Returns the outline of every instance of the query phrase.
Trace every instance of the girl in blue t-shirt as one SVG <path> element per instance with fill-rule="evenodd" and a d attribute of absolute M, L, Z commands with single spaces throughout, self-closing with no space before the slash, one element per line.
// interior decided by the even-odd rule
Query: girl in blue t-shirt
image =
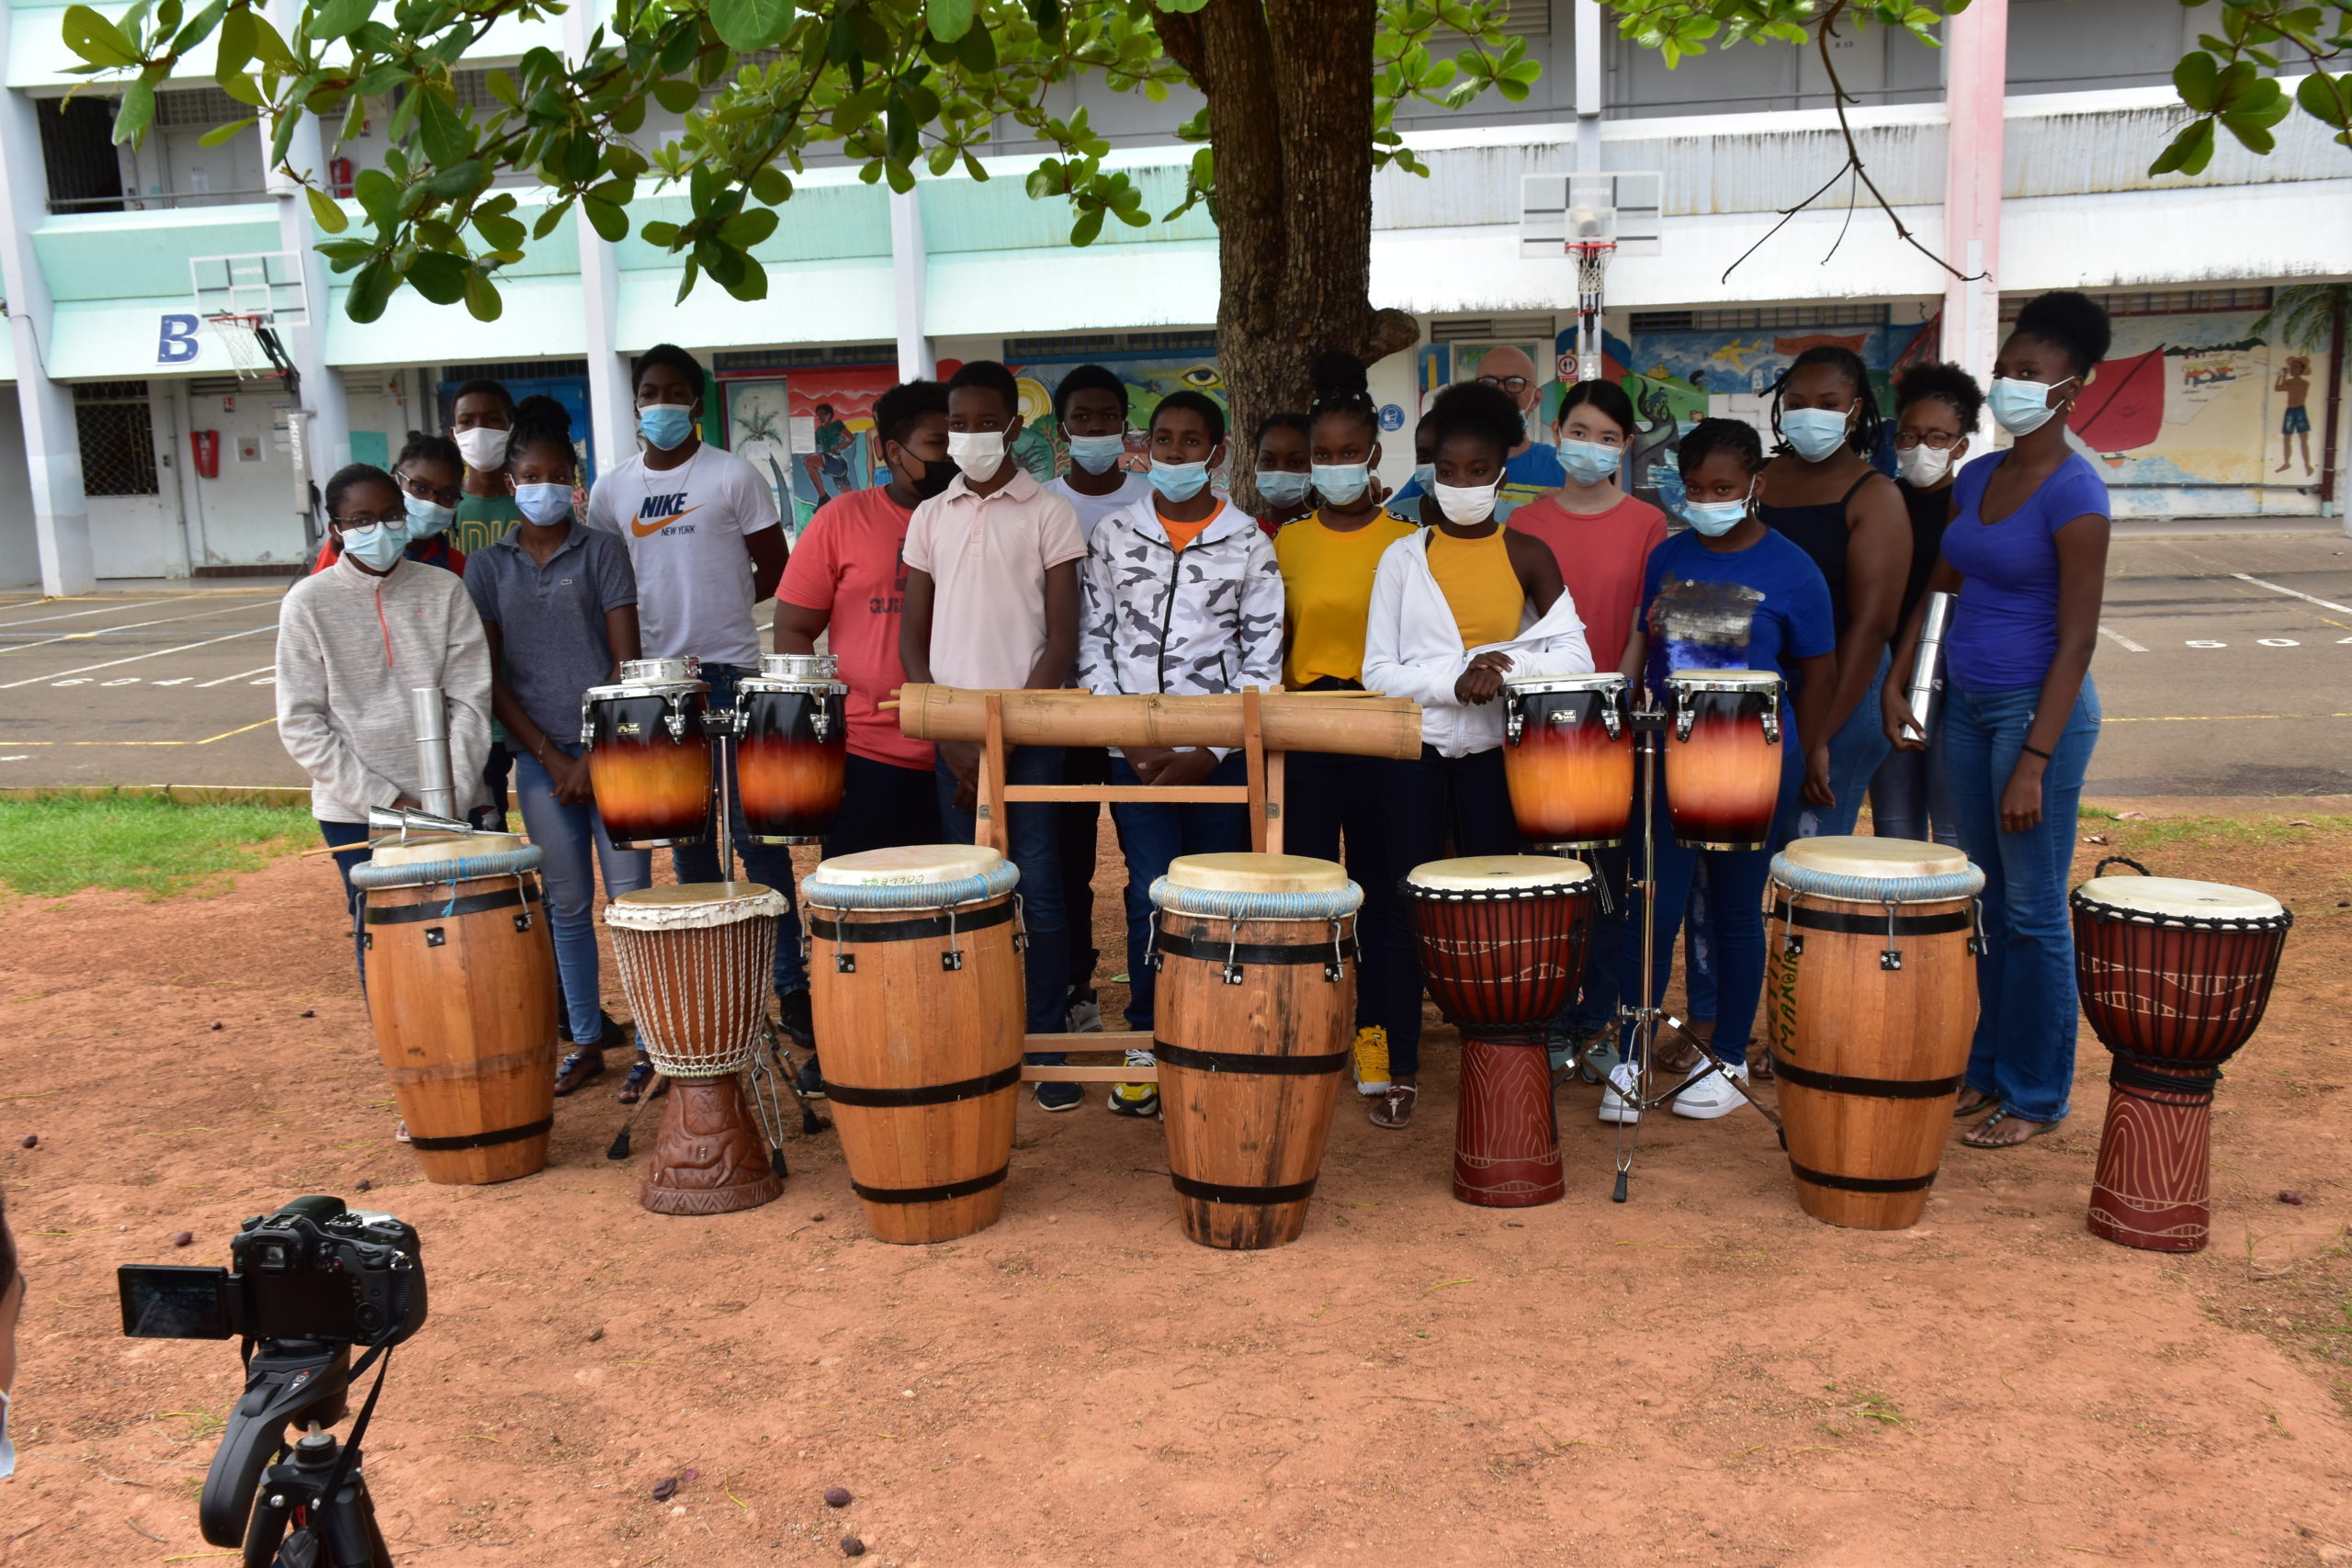
<path fill-rule="evenodd" d="M 1783 736 L 1783 800 L 1798 788 L 1816 806 L 1830 802 L 1827 712 L 1835 694 L 1837 632 L 1827 581 L 1804 550 L 1758 519 L 1765 458 L 1757 431 L 1740 421 L 1703 419 L 1679 445 L 1689 530 L 1668 537 L 1647 558 L 1641 605 L 1623 671 L 1665 705 L 1668 673 L 1688 669 L 1778 670 L 1794 694 L 1793 724 Z M 1662 996 L 1696 867 L 1705 859 L 1718 1002 L 1711 1047 L 1724 1067 L 1684 1089 L 1672 1103 L 1677 1115 L 1712 1120 L 1736 1108 L 1743 1097 L 1727 1078 L 1747 1079 L 1747 1050 L 1762 986 L 1765 953 L 1761 907 L 1770 851 L 1698 851 L 1676 842 L 1663 788 L 1656 800 L 1654 879 L 1660 914 L 1650 996 Z M 1599 1115 L 1607 1123 L 1637 1120 L 1640 1113 L 1621 1096 L 1622 1066 L 1604 1090 Z M 1694 1075 L 1705 1065 L 1701 1054 L 1676 1041 L 1659 1047 L 1658 1067 Z M 1640 942 L 1624 942 L 1618 964 L 1621 996 L 1640 995 Z M 1628 915 L 1636 932 L 1646 915 L 1637 889 Z"/>
<path fill-rule="evenodd" d="M 1982 903 L 1985 951 L 1978 965 L 1981 1011 L 1958 1115 L 1995 1112 L 1962 1139 L 1975 1148 L 2011 1147 L 2050 1130 L 2068 1113 L 2076 1028 L 2075 967 L 2067 894 L 2078 802 L 2101 716 L 2088 669 L 2099 623 L 2109 509 L 2103 478 L 2069 443 L 2065 415 L 2110 344 L 2107 313 L 2084 294 L 2059 290 L 2029 302 L 1996 359 L 1987 403 L 2016 445 L 1967 465 L 1952 486 L 1953 507 L 1929 590 L 1960 594 L 1944 646 L 1944 758 L 1962 848 L 1987 874 Z M 1920 747 L 1906 697 L 1926 605 L 1909 616 L 1882 699 L 1887 732 L 1898 747 Z"/>

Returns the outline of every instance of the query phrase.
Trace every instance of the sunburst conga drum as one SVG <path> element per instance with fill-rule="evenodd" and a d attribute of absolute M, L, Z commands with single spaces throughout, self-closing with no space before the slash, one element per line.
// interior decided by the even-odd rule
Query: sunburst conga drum
<path fill-rule="evenodd" d="M 2210 1108 L 2223 1064 L 2248 1041 L 2265 1014 L 2292 915 L 2277 899 L 2258 891 L 2225 885 L 2153 876 L 2135 862 L 2112 856 L 2071 895 L 2078 995 L 2093 1031 L 2112 1055 L 2110 1089 L 2089 1208 L 2088 1227 L 2106 1239 L 2142 1249 L 2187 1252 L 2201 1249 L 2210 1238 Z M 2106 875 L 2119 863 L 2141 874 Z"/>
<path fill-rule="evenodd" d="M 760 674 L 737 682 L 736 779 L 749 836 L 758 843 L 818 843 L 831 831 L 842 802 L 846 757 L 846 686 L 838 680 L 838 659 L 829 654 L 764 656 Z"/>
<path fill-rule="evenodd" d="M 1853 1228 L 1905 1229 L 1923 1213 L 1950 1132 L 1977 1017 L 1975 903 L 1984 874 L 1955 849 L 1927 842 L 1857 836 L 1826 836 L 1792 841 L 1770 866 L 1765 1012 L 1787 1153 L 1801 1208 L 1820 1221 Z"/>
<path fill-rule="evenodd" d="M 1667 678 L 1671 725 L 1665 744 L 1665 785 L 1669 819 L 1678 843 L 1695 850 L 1742 851 L 1766 848 L 1779 796 L 1783 765 L 1781 679 L 1776 671 L 1694 670 L 1671 672 Z"/>
<path fill-rule="evenodd" d="M 1506 739 L 1503 754 L 1507 782 L 1520 836 L 1532 845 L 1549 848 L 1610 847 L 1624 842 L 1633 808 L 1635 748 L 1627 713 L 1627 682 L 1621 673 L 1508 679 L 1504 691 Z"/>
<path fill-rule="evenodd" d="M 1000 1218 L 1009 1168 L 1025 1032 L 1023 970 L 1015 941 L 1017 870 L 993 849 L 970 844 L 880 849 L 824 861 L 803 883 L 815 1031 L 850 1181 L 876 1239 L 896 1244 L 948 1240 L 981 1230 Z"/>
<path fill-rule="evenodd" d="M 787 906 L 781 893 L 757 883 L 729 882 L 654 886 L 623 894 L 605 909 L 626 995 L 633 1010 L 639 1045 L 671 1086 L 639 1201 L 652 1213 L 712 1215 L 758 1207 L 780 1195 L 784 1179 L 743 1094 L 739 1075 L 752 1064 L 762 1038 L 779 917 Z"/>
<path fill-rule="evenodd" d="M 1463 1043 L 1453 1193 L 1463 1202 L 1493 1207 L 1533 1206 L 1557 1201 L 1565 1191 L 1547 1044 L 1550 1022 L 1574 995 L 1586 956 L 1596 880 L 1585 863 L 1545 856 L 1494 856 L 1440 861 L 1415 867 L 1399 886 L 1410 910 L 1428 989 L 1443 1017 L 1460 1030 Z"/>
<path fill-rule="evenodd" d="M 598 813 L 616 848 L 646 849 L 701 843 L 707 832 L 713 788 L 712 746 L 705 727 L 708 691 L 693 659 L 657 659 L 624 661 L 618 682 L 588 688 L 582 694 L 581 744 L 585 748 Z"/>
<path fill-rule="evenodd" d="M 1184 1233 L 1197 1244 L 1234 1249 L 1271 1248 L 1297 1239 L 1306 1223 L 1351 1046 L 1357 977 L 1355 920 L 1363 895 L 1339 864 L 1308 857 L 1250 853 L 1179 856 L 1149 890 L 1157 915 L 1152 960 L 1158 974 L 1156 1051 L 1171 1180 Z"/>
<path fill-rule="evenodd" d="M 545 1168 L 552 1124 L 559 997 L 550 929 L 537 874 L 542 852 L 506 833 L 414 835 L 377 843 L 368 863 L 354 868 L 351 881 L 363 890 L 368 1010 L 377 1042 L 420 1168 L 428 1182 L 482 1185 L 531 1175 Z"/>

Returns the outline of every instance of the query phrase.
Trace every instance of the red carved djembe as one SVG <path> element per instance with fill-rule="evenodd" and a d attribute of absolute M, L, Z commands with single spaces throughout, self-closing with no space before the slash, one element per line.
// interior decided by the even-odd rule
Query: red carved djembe
<path fill-rule="evenodd" d="M 2249 1040 L 2265 1012 L 2292 914 L 2269 895 L 2232 886 L 2152 876 L 2134 861 L 2110 856 L 2072 896 L 2078 990 L 2085 1015 L 2115 1059 L 2087 1223 L 2095 1235 L 2143 1249 L 2188 1252 L 2206 1247 L 2210 1227 L 2210 1114 L 2222 1064 Z M 2131 865 L 2138 876 L 2106 876 L 2109 865 Z"/>
<path fill-rule="evenodd" d="M 1415 867 L 1400 886 L 1412 916 L 1428 987 L 1442 1015 L 1463 1032 L 1453 1190 L 1457 1200 L 1484 1207 L 1533 1206 L 1557 1201 L 1565 1191 L 1547 1047 L 1548 1026 L 1573 995 L 1585 961 L 1595 879 L 1582 862 L 1542 856 L 1497 856 L 1441 861 Z"/>

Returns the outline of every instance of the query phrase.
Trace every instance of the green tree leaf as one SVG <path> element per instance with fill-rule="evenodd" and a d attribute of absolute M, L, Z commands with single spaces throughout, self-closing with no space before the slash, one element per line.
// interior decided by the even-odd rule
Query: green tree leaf
<path fill-rule="evenodd" d="M 424 250 L 417 252 L 411 263 L 406 276 L 410 285 L 433 303 L 443 305 L 458 303 L 464 295 L 466 279 L 473 270 L 463 259 L 444 252 Z"/>
<path fill-rule="evenodd" d="M 311 39 L 318 40 L 345 38 L 368 20 L 373 8 L 373 0 L 326 0 L 315 9 L 305 30 Z"/>
<path fill-rule="evenodd" d="M 418 110 L 418 134 L 425 154 L 435 164 L 445 166 L 465 161 L 472 151 L 475 137 L 473 130 L 462 119 L 454 105 L 437 92 L 427 90 L 417 94 L 423 100 Z"/>
<path fill-rule="evenodd" d="M 62 39 L 69 49 L 85 61 L 102 67 L 121 68 L 134 66 L 141 62 L 138 50 L 115 25 L 87 5 L 74 5 L 67 8 L 62 18 Z"/>
<path fill-rule="evenodd" d="M 150 82 L 143 76 L 125 85 L 113 126 L 112 140 L 118 145 L 128 143 L 135 145 L 141 141 L 155 110 L 155 93 Z"/>
<path fill-rule="evenodd" d="M 2297 91 L 2297 100 L 2307 113 L 2327 124 L 2342 130 L 2352 126 L 2352 73 L 2331 76 L 2324 70 L 2315 69 L 2302 82 Z"/>
<path fill-rule="evenodd" d="M 478 269 L 469 269 L 464 283 L 464 300 L 469 315 L 478 321 L 490 322 L 498 320 L 503 313 L 503 300 L 494 284 Z"/>
<path fill-rule="evenodd" d="M 721 41 L 739 52 L 749 53 L 770 48 L 781 41 L 791 28 L 794 18 L 793 0 L 709 0 L 710 24 Z"/>
<path fill-rule="evenodd" d="M 595 231 L 607 242 L 616 243 L 626 238 L 629 228 L 628 219 L 622 209 L 592 196 L 583 196 L 581 201 L 582 210 Z"/>
<path fill-rule="evenodd" d="M 326 233 L 343 233 L 348 227 L 348 217 L 338 203 L 325 192 L 313 186 L 304 188 L 313 220 Z"/>
<path fill-rule="evenodd" d="M 392 288 L 397 281 L 388 258 L 379 256 L 359 270 L 355 276 L 346 301 L 346 314 L 352 321 L 363 324 L 371 323 L 382 316 Z"/>
<path fill-rule="evenodd" d="M 2212 54 L 2198 51 L 2184 55 L 2174 69 L 2174 82 L 2183 102 L 2201 113 L 2210 113 L 2219 105 L 2221 68 Z"/>
<path fill-rule="evenodd" d="M 229 141 L 257 123 L 258 116 L 251 116 L 210 129 L 198 138 L 199 145 L 207 148 L 217 147 Z"/>
<path fill-rule="evenodd" d="M 974 20 L 974 0 L 926 0 L 925 12 L 930 36 L 944 43 L 953 43 L 966 36 Z"/>

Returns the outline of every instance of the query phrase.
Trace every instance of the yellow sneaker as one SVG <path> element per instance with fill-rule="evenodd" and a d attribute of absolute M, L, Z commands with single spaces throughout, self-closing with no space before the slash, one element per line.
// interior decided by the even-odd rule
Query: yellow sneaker
<path fill-rule="evenodd" d="M 1368 1098 L 1384 1095 L 1389 1087 L 1389 1051 L 1387 1035 L 1384 1026 L 1369 1025 L 1358 1028 L 1353 1043 L 1353 1064 L 1359 1094 Z"/>
<path fill-rule="evenodd" d="M 1130 1117 L 1146 1118 L 1157 1116 L 1161 1109 L 1156 1081 L 1114 1083 L 1107 1099 L 1107 1107 L 1114 1114 Z M 1126 1065 L 1130 1066 L 1156 1066 L 1156 1057 L 1148 1051 L 1130 1049 L 1126 1053 Z"/>

